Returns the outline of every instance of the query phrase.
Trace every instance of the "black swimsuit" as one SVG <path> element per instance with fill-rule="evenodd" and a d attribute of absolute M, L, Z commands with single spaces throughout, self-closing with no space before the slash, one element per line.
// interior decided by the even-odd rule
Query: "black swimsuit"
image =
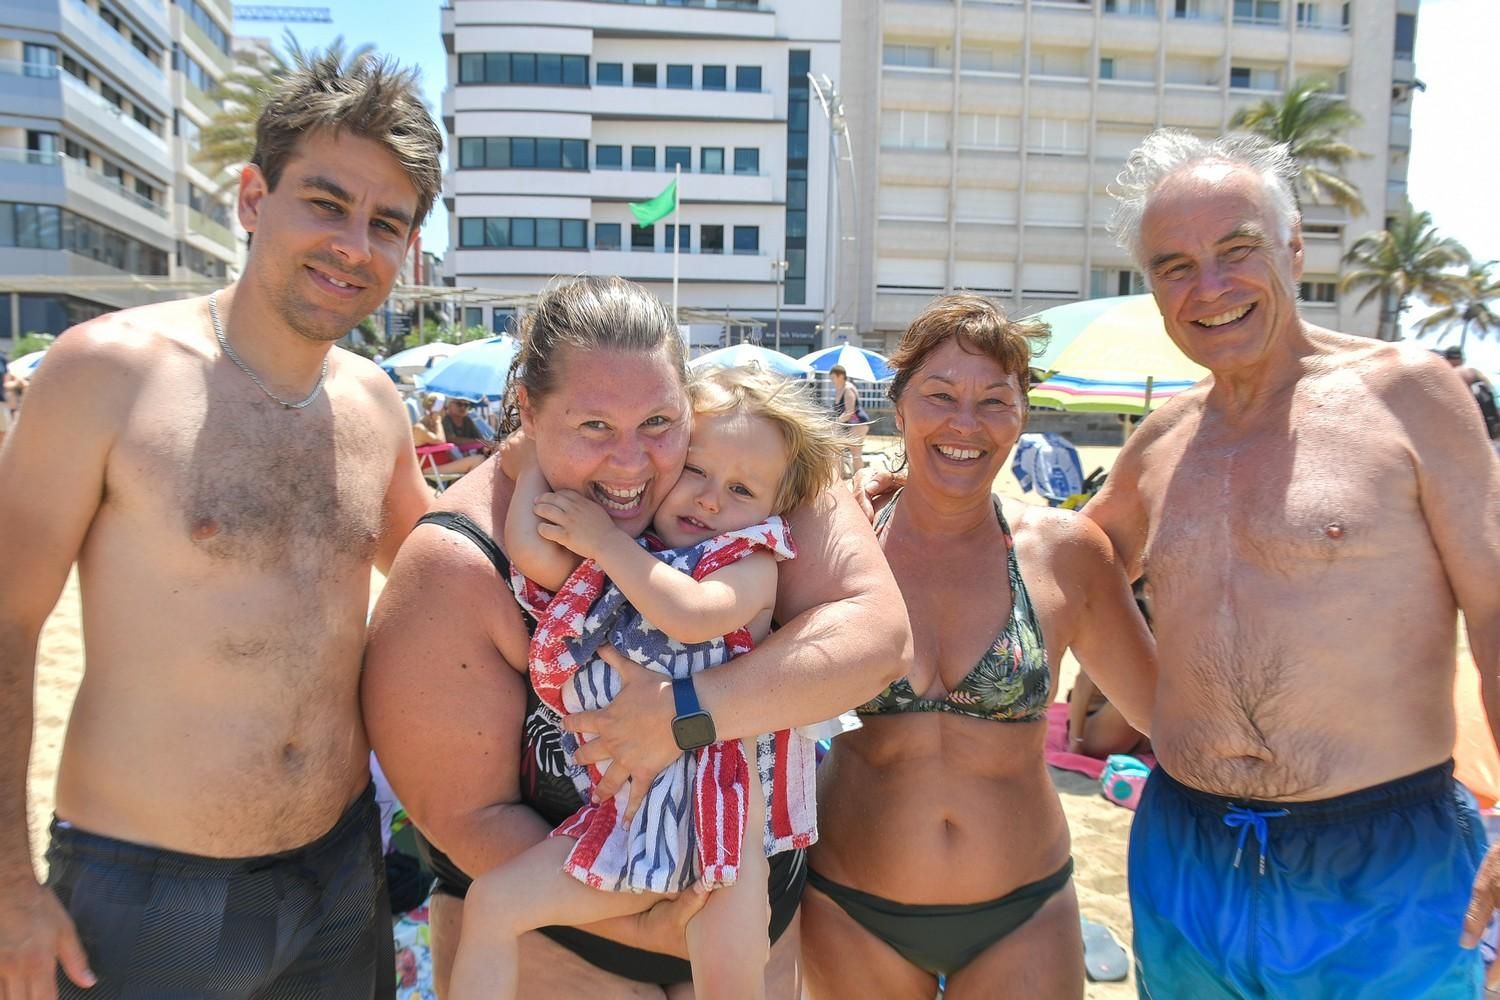
<path fill-rule="evenodd" d="M 523 729 L 520 779 L 522 800 L 554 828 L 584 804 L 566 770 L 558 731 L 546 713 L 539 711 L 540 701 L 528 681 L 526 715 Z M 625 945 L 568 926 L 542 927 L 541 932 L 600 969 L 633 981 L 666 985 L 691 981 L 691 966 L 686 960 Z M 787 928 L 798 907 L 807 875 L 803 850 L 781 853 L 769 859 L 770 941 L 775 942 Z M 502 582 L 509 579 L 510 563 L 498 544 L 466 515 L 439 510 L 426 515 L 417 522 L 433 524 L 461 534 L 476 545 L 496 569 Z M 416 836 L 419 855 L 436 877 L 433 891 L 462 899 L 473 879 L 418 832 Z M 535 622 L 523 612 L 529 633 Z"/>

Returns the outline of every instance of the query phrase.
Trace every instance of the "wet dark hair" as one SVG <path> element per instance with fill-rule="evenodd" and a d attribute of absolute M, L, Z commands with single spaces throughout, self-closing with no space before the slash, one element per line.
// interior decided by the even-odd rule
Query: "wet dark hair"
<path fill-rule="evenodd" d="M 502 433 L 509 433 L 520 427 L 518 388 L 524 385 L 530 406 L 538 406 L 557 389 L 561 353 L 566 350 L 613 350 L 646 353 L 664 351 L 683 386 L 687 381 L 685 346 L 668 309 L 645 287 L 621 278 L 590 276 L 552 285 L 539 298 L 534 309 L 527 313 L 520 326 L 521 348 L 511 366 L 503 404 Z"/>

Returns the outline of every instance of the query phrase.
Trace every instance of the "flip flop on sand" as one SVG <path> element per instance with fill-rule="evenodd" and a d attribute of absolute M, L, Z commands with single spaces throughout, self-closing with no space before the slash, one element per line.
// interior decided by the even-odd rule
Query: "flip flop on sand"
<path fill-rule="evenodd" d="M 1114 982 L 1126 979 L 1128 972 L 1128 961 L 1125 951 L 1115 940 L 1110 930 L 1105 926 L 1084 918 L 1082 922 L 1082 934 L 1085 951 L 1084 957 L 1087 976 L 1093 982 Z"/>

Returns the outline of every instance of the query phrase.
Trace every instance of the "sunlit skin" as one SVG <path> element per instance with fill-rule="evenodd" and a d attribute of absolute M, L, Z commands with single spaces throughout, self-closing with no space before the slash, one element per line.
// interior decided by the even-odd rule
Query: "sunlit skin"
<path fill-rule="evenodd" d="M 622 531 L 633 537 L 641 535 L 682 471 L 690 426 L 687 396 L 664 350 L 652 356 L 638 352 L 566 350 L 554 364 L 558 385 L 542 404 L 533 407 L 522 388 L 520 395 L 523 428 L 534 443 L 541 471 L 553 490 L 575 490 L 602 506 Z"/>
<path fill-rule="evenodd" d="M 1140 251 L 1169 336 L 1184 353 L 1223 379 L 1261 367 L 1273 351 L 1291 349 L 1282 333 L 1302 329 L 1296 308 L 1295 284 L 1302 274 L 1303 248 L 1299 222 L 1284 237 L 1261 179 L 1250 172 L 1220 164 L 1204 164 L 1166 180 L 1153 198 L 1142 220 Z M 1209 324 L 1247 309 L 1234 321 Z"/>
<path fill-rule="evenodd" d="M 759 524 L 772 515 L 776 493 L 786 470 L 786 445 L 776 426 L 766 418 L 740 412 L 696 415 L 683 473 L 664 500 L 654 519 L 654 532 L 670 547 L 686 547 L 727 532 Z"/>
<path fill-rule="evenodd" d="M 990 357 L 967 352 L 956 338 L 935 349 L 914 376 L 896 406 L 896 421 L 907 443 L 907 458 L 914 477 L 919 471 L 939 494 L 957 497 L 971 494 L 979 483 L 990 484 L 998 474 L 1020 434 L 1026 411 L 1025 399 L 1015 375 L 1006 372 Z"/>
<path fill-rule="evenodd" d="M 246 273 L 233 292 L 237 300 L 254 304 L 236 313 L 274 319 L 273 329 L 258 329 L 254 337 L 236 330 L 234 314 L 226 318 L 226 335 L 243 359 L 274 387 L 311 389 L 327 344 L 340 338 L 383 303 L 413 240 L 418 193 L 394 155 L 377 142 L 344 133 L 322 131 L 305 136 L 284 166 L 273 191 L 258 166 L 245 166 L 241 178 L 238 206 L 239 221 L 252 236 Z"/>

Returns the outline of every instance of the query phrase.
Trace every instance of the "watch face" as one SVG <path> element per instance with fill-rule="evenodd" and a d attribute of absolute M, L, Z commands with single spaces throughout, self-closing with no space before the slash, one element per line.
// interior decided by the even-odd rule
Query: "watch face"
<path fill-rule="evenodd" d="M 716 737 L 714 724 L 711 716 L 706 712 L 702 711 L 676 717 L 672 722 L 673 734 L 677 744 L 683 750 L 697 749 L 714 742 Z"/>

